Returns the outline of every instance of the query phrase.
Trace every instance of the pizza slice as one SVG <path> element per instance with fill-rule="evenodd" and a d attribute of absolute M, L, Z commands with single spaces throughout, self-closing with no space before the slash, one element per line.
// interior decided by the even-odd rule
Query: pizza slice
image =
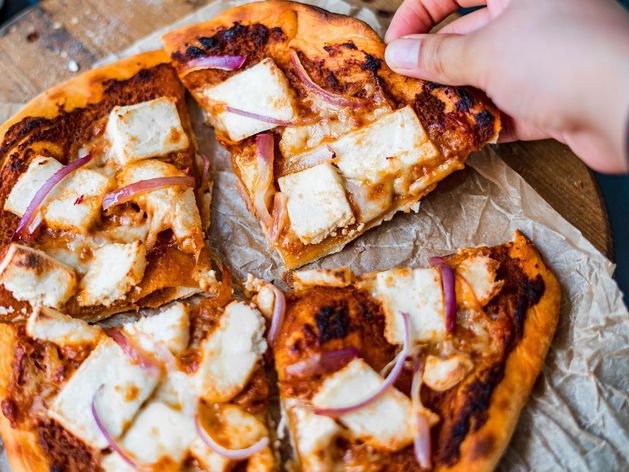
<path fill-rule="evenodd" d="M 486 97 L 474 89 L 449 87 L 410 79 L 393 73 L 384 63 L 384 44 L 373 30 L 358 20 L 299 3 L 270 1 L 253 3 L 230 9 L 210 21 L 171 32 L 161 38 L 182 81 L 202 107 L 220 142 L 228 149 L 244 198 L 266 233 L 269 246 L 279 252 L 287 268 L 295 268 L 338 250 L 359 235 L 389 219 L 398 211 L 417 211 L 420 199 L 451 173 L 462 168 L 470 153 L 495 140 L 500 129 L 500 115 Z"/>
<path fill-rule="evenodd" d="M 126 322 L 115 317 L 100 325 L 92 325 L 51 308 L 41 307 L 26 322 L 0 323 L 0 395 L 1 400 L 0 431 L 12 470 L 33 472 L 61 470 L 69 472 L 98 471 L 201 471 L 216 472 L 232 470 L 263 471 L 276 470 L 267 423 L 268 385 L 263 359 L 267 346 L 265 338 L 266 320 L 252 304 L 233 300 L 231 289 L 226 282 L 216 297 L 196 297 L 183 301 L 177 301 L 155 310 L 143 310 Z"/>
<path fill-rule="evenodd" d="M 432 259 L 433 267 L 416 269 L 401 268 L 355 276 L 349 269 L 302 271 L 293 274 L 294 290 L 288 293 L 278 309 L 270 284 L 251 278 L 247 284 L 262 312 L 276 308 L 278 318 L 285 315 L 273 347 L 281 400 L 294 446 L 294 454 L 303 471 L 366 470 L 408 471 L 423 470 L 492 471 L 507 446 L 517 420 L 542 366 L 559 317 L 560 287 L 531 242 L 518 232 L 513 241 L 500 246 L 463 249 L 452 255 Z"/>
<path fill-rule="evenodd" d="M 23 110 L 0 128 L 1 183 L 0 188 L 0 261 L 0 303 L 3 320 L 25 318 L 37 307 L 43 306 L 86 319 L 93 320 L 138 307 L 153 307 L 203 291 L 216 291 L 217 285 L 203 238 L 209 219 L 210 180 L 208 162 L 197 155 L 185 102 L 185 91 L 164 52 L 150 52 L 89 72 L 56 87 L 31 101 Z"/>

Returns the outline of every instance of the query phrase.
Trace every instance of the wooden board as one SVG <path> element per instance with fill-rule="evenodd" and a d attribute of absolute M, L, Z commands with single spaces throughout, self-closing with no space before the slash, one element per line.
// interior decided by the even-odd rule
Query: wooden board
<path fill-rule="evenodd" d="M 96 61 L 108 55 L 119 51 L 156 29 L 165 26 L 205 4 L 210 0 L 77 0 L 44 0 L 38 5 L 30 9 L 0 30 L 0 102 L 23 103 L 47 88 L 89 68 Z M 613 254 L 612 237 L 604 204 L 594 177 L 584 164 L 566 147 L 556 142 L 545 141 L 532 143 L 517 143 L 499 146 L 499 153 L 511 167 L 521 174 L 554 208 L 576 227 L 600 250 L 609 257 Z M 401 0 L 374 0 L 366 2 L 354 1 L 368 5 L 384 18 L 390 18 Z"/>

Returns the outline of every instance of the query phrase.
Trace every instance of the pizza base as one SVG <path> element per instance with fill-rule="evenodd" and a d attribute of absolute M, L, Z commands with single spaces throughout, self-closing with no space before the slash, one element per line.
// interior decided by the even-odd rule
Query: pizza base
<path fill-rule="evenodd" d="M 460 459 L 451 467 L 440 467 L 438 471 L 459 472 L 473 471 L 478 472 L 494 470 L 507 447 L 518 422 L 519 414 L 526 404 L 538 376 L 542 370 L 546 356 L 553 338 L 559 317 L 561 290 L 558 280 L 545 264 L 540 254 L 533 245 L 520 231 L 516 231 L 515 237 L 509 255 L 522 261 L 522 269 L 530 279 L 541 276 L 545 285 L 544 293 L 537 304 L 527 310 L 522 339 L 508 356 L 504 371 L 504 377 L 494 390 L 491 397 L 487 420 L 477 431 L 469 432 L 460 447 Z"/>

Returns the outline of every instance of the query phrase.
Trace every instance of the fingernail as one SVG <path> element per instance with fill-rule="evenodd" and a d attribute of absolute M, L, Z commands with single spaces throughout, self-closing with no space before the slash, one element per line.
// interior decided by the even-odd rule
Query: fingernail
<path fill-rule="evenodd" d="M 418 67 L 419 63 L 419 56 L 420 42 L 418 39 L 406 38 L 401 38 L 391 42 L 387 47 L 385 53 L 385 58 L 388 65 L 394 69 L 410 69 Z"/>

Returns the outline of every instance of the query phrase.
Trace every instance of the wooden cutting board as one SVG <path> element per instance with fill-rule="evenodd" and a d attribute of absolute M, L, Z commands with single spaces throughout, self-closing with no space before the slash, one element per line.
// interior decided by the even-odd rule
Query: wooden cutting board
<path fill-rule="evenodd" d="M 94 62 L 123 49 L 156 29 L 171 23 L 209 2 L 208 0 L 64 0 L 43 0 L 40 4 L 28 10 L 0 30 L 0 103 L 23 103 L 52 86 L 90 68 Z M 510 166 L 524 177 L 527 182 L 562 215 L 582 232 L 592 244 L 610 258 L 613 252 L 613 243 L 605 206 L 593 175 L 581 161 L 566 147 L 553 141 L 499 145 L 499 153 Z M 358 4 L 372 7 L 382 18 L 390 18 L 402 0 L 373 0 L 369 1 L 351 0 Z"/>

